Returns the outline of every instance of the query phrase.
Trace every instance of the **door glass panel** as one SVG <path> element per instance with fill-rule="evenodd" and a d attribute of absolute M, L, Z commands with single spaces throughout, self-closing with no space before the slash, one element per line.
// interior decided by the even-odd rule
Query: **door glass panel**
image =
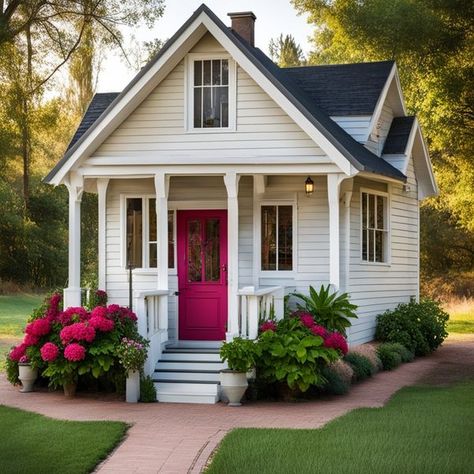
<path fill-rule="evenodd" d="M 131 198 L 127 200 L 127 255 L 127 265 L 130 265 L 134 267 L 142 267 L 142 244 L 143 240 L 142 233 L 142 198 Z"/>
<path fill-rule="evenodd" d="M 198 282 L 202 281 L 201 239 L 201 221 L 196 219 L 194 220 L 188 220 L 188 227 L 187 251 L 188 259 L 188 282 Z"/>
<path fill-rule="evenodd" d="M 261 266 L 262 270 L 276 270 L 276 206 L 262 206 L 261 211 Z"/>
<path fill-rule="evenodd" d="M 204 250 L 205 254 L 205 281 L 216 282 L 220 280 L 220 219 L 207 219 L 205 224 L 206 228 L 206 237 Z"/>
<path fill-rule="evenodd" d="M 278 206 L 278 270 L 285 270 L 289 271 L 292 270 L 292 241 L 293 237 L 292 218 L 292 206 Z"/>

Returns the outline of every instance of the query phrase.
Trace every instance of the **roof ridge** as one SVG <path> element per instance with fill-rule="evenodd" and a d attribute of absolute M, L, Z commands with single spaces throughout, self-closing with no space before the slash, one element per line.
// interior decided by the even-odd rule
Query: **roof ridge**
<path fill-rule="evenodd" d="M 364 65 L 387 64 L 394 64 L 397 62 L 394 60 L 383 60 L 379 61 L 367 61 L 348 63 L 326 64 L 302 65 L 296 66 L 282 67 L 279 69 L 286 70 L 309 69 L 323 67 L 329 67 L 327 68 L 336 67 L 340 67 L 355 66 Z"/>

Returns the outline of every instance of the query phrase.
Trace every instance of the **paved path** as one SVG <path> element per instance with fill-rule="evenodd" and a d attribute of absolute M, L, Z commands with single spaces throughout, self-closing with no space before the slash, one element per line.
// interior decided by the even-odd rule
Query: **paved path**
<path fill-rule="evenodd" d="M 380 407 L 401 387 L 412 384 L 421 379 L 430 381 L 433 374 L 438 374 L 434 381 L 443 383 L 439 376 L 439 369 L 443 369 L 451 382 L 453 373 L 465 374 L 466 370 L 474 377 L 474 334 L 449 340 L 434 355 L 404 365 L 392 372 L 380 373 L 371 379 L 353 387 L 349 394 L 324 400 L 295 403 L 277 403 L 261 402 L 248 404 L 239 408 L 233 408 L 221 405 L 161 404 L 142 404 L 130 405 L 123 402 L 94 399 L 80 396 L 73 400 L 67 400 L 59 393 L 36 392 L 28 394 L 21 394 L 7 383 L 4 377 L 0 377 L 0 404 L 13 406 L 61 419 L 82 420 L 121 420 L 133 424 L 126 439 L 99 468 L 100 474 L 141 473 L 200 473 L 210 454 L 225 434 L 235 427 L 317 428 L 355 408 L 364 407 Z"/>

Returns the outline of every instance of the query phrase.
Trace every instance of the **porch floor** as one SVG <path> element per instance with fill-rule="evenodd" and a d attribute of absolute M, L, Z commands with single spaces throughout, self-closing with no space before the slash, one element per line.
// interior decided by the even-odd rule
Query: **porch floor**
<path fill-rule="evenodd" d="M 448 381 L 452 381 L 452 373 L 466 371 L 474 376 L 474 335 L 463 335 L 462 337 L 450 338 L 434 355 L 404 365 L 392 372 L 384 372 L 361 384 L 354 386 L 349 395 L 297 404 L 260 402 L 247 404 L 239 408 L 232 408 L 222 404 L 214 405 L 158 404 L 126 404 L 121 401 L 100 400 L 81 393 L 74 400 L 67 399 L 59 392 L 50 393 L 46 391 L 19 394 L 18 389 L 9 385 L 4 376 L 0 374 L 0 404 L 17 407 L 60 419 L 83 420 L 119 420 L 134 424 L 125 440 L 113 454 L 99 467 L 98 472 L 106 474 L 137 473 L 166 473 L 201 472 L 210 454 L 227 432 L 236 427 L 301 428 L 317 428 L 355 408 L 364 407 L 380 407 L 401 387 L 415 383 L 427 374 L 436 373 L 440 378 L 444 373 Z"/>

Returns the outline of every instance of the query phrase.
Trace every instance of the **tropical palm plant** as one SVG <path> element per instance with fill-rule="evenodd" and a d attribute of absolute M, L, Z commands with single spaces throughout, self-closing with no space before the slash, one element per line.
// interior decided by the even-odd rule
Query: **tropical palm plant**
<path fill-rule="evenodd" d="M 302 301 L 302 304 L 297 303 L 298 309 L 311 313 L 316 322 L 320 324 L 330 331 L 337 331 L 346 336 L 346 328 L 351 326 L 350 318 L 357 318 L 355 311 L 358 307 L 351 303 L 347 292 L 339 295 L 336 292 L 330 293 L 330 284 L 325 287 L 322 285 L 318 293 L 311 285 L 309 288 L 309 296 L 299 293 L 292 293 L 295 297 Z"/>

